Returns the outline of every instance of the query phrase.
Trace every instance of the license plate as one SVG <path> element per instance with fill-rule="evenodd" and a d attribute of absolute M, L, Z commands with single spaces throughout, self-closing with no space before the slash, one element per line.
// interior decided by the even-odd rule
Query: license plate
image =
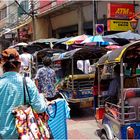
<path fill-rule="evenodd" d="M 80 104 L 80 108 L 85 108 L 94 106 L 93 105 L 93 101 L 82 101 Z"/>
<path fill-rule="evenodd" d="M 82 95 L 87 95 L 92 94 L 91 90 L 82 90 Z"/>

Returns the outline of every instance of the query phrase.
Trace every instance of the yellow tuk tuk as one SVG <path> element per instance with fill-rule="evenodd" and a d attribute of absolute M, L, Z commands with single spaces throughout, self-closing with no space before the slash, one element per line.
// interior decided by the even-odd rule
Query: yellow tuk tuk
<path fill-rule="evenodd" d="M 96 118 L 100 127 L 101 128 L 97 131 L 102 140 L 103 139 L 140 139 L 140 84 L 140 41 L 135 41 L 137 42 L 130 43 L 105 55 L 101 57 L 97 63 L 98 75 L 97 74 L 98 92 L 98 105 L 96 109 Z M 119 80 L 119 84 L 120 88 L 118 88 L 117 92 L 115 97 L 117 102 L 115 102 L 112 100 L 107 100 L 110 98 L 109 91 L 111 81 L 114 79 L 114 72 L 113 70 L 116 65 L 119 65 L 120 69 Z M 115 91 L 117 84 L 113 86 Z"/>
<path fill-rule="evenodd" d="M 58 91 L 62 93 L 66 96 L 66 98 L 70 105 L 70 107 L 79 108 L 86 108 L 93 107 L 93 93 L 92 89 L 94 82 L 94 78 L 95 74 L 88 71 L 89 69 L 90 64 L 96 62 L 102 55 L 106 53 L 106 49 L 104 48 L 97 47 L 93 48 L 80 48 L 69 51 L 62 53 L 56 57 L 56 56 L 52 58 L 54 65 L 59 65 L 60 69 L 57 70 L 57 67 L 56 69 L 56 73 L 58 81 L 59 81 L 57 85 L 56 86 Z"/>

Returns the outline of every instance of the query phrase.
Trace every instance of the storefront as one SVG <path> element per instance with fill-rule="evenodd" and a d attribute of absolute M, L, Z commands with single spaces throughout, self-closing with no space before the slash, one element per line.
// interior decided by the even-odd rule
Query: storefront
<path fill-rule="evenodd" d="M 28 42 L 32 41 L 33 36 L 32 25 L 30 22 L 29 24 L 27 24 L 23 26 L 18 29 L 17 28 L 17 32 L 18 42 Z"/>

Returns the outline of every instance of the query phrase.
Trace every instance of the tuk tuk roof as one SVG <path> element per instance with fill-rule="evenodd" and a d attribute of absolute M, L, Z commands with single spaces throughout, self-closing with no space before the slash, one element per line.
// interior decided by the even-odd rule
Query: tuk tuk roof
<path fill-rule="evenodd" d="M 93 48 L 80 48 L 65 52 L 60 54 L 56 57 L 54 57 L 53 56 L 52 61 L 64 60 L 65 59 L 70 59 L 74 58 L 76 60 L 81 60 L 92 59 L 96 59 L 101 57 L 101 56 L 107 52 L 107 49 L 99 47 L 95 47 Z"/>
<path fill-rule="evenodd" d="M 35 57 L 37 57 L 41 55 L 52 54 L 53 55 L 55 53 L 62 53 L 66 51 L 60 49 L 56 49 L 46 48 L 47 49 L 43 49 L 39 51 L 36 51 L 34 54 Z M 48 57 L 49 57 L 49 56 L 48 55 Z"/>
<path fill-rule="evenodd" d="M 97 65 L 101 65 L 109 63 L 117 62 L 119 63 L 122 59 L 122 57 L 124 61 L 128 61 L 127 60 L 132 58 L 129 57 L 133 55 L 134 56 L 140 57 L 140 41 L 136 41 L 134 42 L 133 42 L 123 46 L 122 47 L 111 52 L 104 55 L 98 60 Z"/>

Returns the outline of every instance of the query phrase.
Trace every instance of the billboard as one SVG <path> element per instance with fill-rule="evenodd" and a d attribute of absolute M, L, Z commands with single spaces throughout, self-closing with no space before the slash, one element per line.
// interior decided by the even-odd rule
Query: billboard
<path fill-rule="evenodd" d="M 126 31 L 130 30 L 133 31 L 132 26 L 131 28 L 130 21 L 128 20 L 109 20 L 108 19 L 107 24 L 108 31 Z"/>
<path fill-rule="evenodd" d="M 133 16 L 134 12 L 134 5 L 133 4 L 121 3 L 108 3 L 108 10 L 107 17 L 113 19 L 128 19 Z"/>

